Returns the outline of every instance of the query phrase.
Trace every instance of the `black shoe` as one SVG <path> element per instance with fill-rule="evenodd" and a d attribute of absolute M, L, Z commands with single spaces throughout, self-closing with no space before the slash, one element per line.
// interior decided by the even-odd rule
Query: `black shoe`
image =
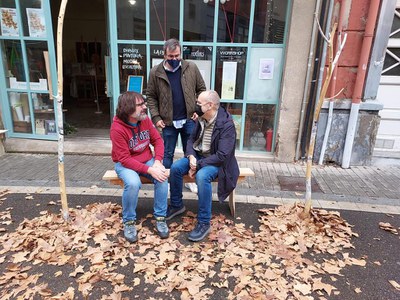
<path fill-rule="evenodd" d="M 210 224 L 202 223 L 197 223 L 195 228 L 189 233 L 188 238 L 191 241 L 195 241 L 195 242 L 203 240 L 208 234 L 211 230 L 211 228 Z"/>
<path fill-rule="evenodd" d="M 168 220 L 169 220 L 173 218 L 178 215 L 182 214 L 186 211 L 186 207 L 184 206 L 183 206 L 180 208 L 175 208 L 169 205 L 167 211 L 167 215 L 165 219 Z"/>

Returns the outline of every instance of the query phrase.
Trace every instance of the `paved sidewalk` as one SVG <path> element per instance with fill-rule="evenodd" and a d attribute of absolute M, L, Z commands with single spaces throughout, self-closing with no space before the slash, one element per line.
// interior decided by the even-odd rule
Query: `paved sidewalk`
<path fill-rule="evenodd" d="M 400 214 L 400 165 L 388 165 L 379 167 L 366 167 L 362 166 L 346 169 L 336 166 L 314 166 L 312 171 L 315 189 L 312 194 L 313 206 L 318 207 L 390 213 Z M 301 163 L 280 163 L 257 161 L 239 158 L 240 167 L 249 167 L 255 172 L 255 176 L 238 185 L 236 192 L 236 198 L 238 202 L 242 202 L 277 205 L 298 200 L 304 200 L 305 166 Z M 43 193 L 59 193 L 57 156 L 48 154 L 26 154 L 8 153 L 0 157 L 0 189 L 9 188 L 11 192 L 30 193 L 38 192 Z M 121 195 L 121 188 L 102 181 L 102 177 L 106 170 L 114 168 L 110 156 L 68 155 L 65 158 L 65 172 L 67 191 L 70 194 L 112 195 Z M 153 197 L 151 187 L 145 186 L 141 192 L 141 197 Z M 188 191 L 183 194 L 186 199 L 196 199 L 196 195 Z"/>

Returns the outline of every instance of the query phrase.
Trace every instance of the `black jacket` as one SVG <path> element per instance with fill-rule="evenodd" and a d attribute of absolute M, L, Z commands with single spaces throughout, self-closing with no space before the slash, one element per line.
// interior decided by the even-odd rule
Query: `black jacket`
<path fill-rule="evenodd" d="M 218 198 L 220 202 L 223 202 L 235 188 L 236 186 L 239 175 L 239 169 L 237 161 L 235 157 L 236 131 L 231 115 L 223 107 L 219 107 L 216 122 L 213 131 L 211 139 L 210 156 L 197 160 L 197 170 L 208 165 L 213 165 L 219 167 L 218 176 Z M 195 155 L 196 152 L 193 148 L 193 144 L 199 137 L 201 131 L 201 127 L 198 121 L 197 121 L 194 129 L 188 141 L 185 155 Z"/>

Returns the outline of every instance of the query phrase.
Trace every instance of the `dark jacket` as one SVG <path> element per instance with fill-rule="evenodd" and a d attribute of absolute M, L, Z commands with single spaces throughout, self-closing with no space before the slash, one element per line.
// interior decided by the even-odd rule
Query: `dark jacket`
<path fill-rule="evenodd" d="M 155 124 L 162 119 L 167 126 L 171 126 L 173 119 L 173 103 L 171 87 L 165 70 L 164 69 L 164 61 L 158 65 L 153 67 L 150 72 L 146 93 L 148 105 L 153 123 Z M 206 88 L 204 81 L 198 68 L 193 62 L 182 60 L 181 63 L 181 81 L 186 107 L 187 115 L 187 119 L 190 119 L 195 111 L 195 105 L 198 95 L 207 89 Z"/>
<path fill-rule="evenodd" d="M 218 108 L 218 113 L 211 139 L 210 156 L 197 160 L 197 169 L 200 169 L 205 166 L 212 165 L 219 167 L 218 176 L 218 188 L 217 192 L 219 201 L 223 202 L 235 188 L 236 186 L 239 175 L 239 169 L 237 161 L 235 157 L 236 131 L 231 115 L 222 107 Z M 201 127 L 198 121 L 197 121 L 194 129 L 188 141 L 185 155 L 195 155 L 196 152 L 193 148 L 193 143 L 199 138 Z"/>

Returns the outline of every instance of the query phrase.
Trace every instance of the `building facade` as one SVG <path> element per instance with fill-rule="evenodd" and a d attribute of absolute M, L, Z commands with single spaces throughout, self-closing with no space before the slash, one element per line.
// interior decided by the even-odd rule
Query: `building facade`
<path fill-rule="evenodd" d="M 237 152 L 274 158 L 280 161 L 292 161 L 304 156 L 312 117 L 306 117 L 307 113 L 311 115 L 318 85 L 311 87 L 325 67 L 318 65 L 322 59 L 323 44 L 314 19 L 315 13 L 323 29 L 341 16 L 343 25 L 343 32 L 347 33 L 347 43 L 339 60 L 336 86 L 333 91 L 345 90 L 335 97 L 336 118 L 334 123 L 343 135 L 333 135 L 325 153 L 326 160 L 340 162 L 343 155 L 331 152 L 346 136 L 346 128 L 358 65 L 357 53 L 361 52 L 364 31 L 371 1 L 337 1 L 321 0 L 307 1 L 285 0 L 206 0 L 202 1 L 188 0 L 149 1 L 141 0 L 91 1 L 92 6 L 103 5 L 105 12 L 105 38 L 103 42 L 86 43 L 83 37 L 65 45 L 69 52 L 62 55 L 68 63 L 65 67 L 72 80 L 68 82 L 68 94 L 73 95 L 77 86 L 89 77 L 97 76 L 96 80 L 104 75 L 111 119 L 114 113 L 119 93 L 132 89 L 145 94 L 149 70 L 163 59 L 163 42 L 173 36 L 182 42 L 182 58 L 196 63 L 206 83 L 207 88 L 216 90 L 220 95 L 224 106 L 232 113 L 238 133 Z M 7 131 L 7 139 L 56 141 L 57 124 L 54 101 L 57 90 L 57 76 L 54 34 L 60 1 L 39 0 L 10 0 L 0 2 L 0 8 L 2 12 L 0 46 L 2 58 L 0 72 L 1 122 Z M 375 143 L 376 132 L 379 125 L 379 111 L 382 107 L 375 98 L 373 105 L 362 102 L 360 115 L 365 114 L 369 117 L 359 119 L 356 132 L 360 136 L 368 135 L 370 143 L 362 143 L 356 150 L 363 149 L 362 157 L 352 160 L 353 164 L 367 164 Z M 88 13 L 85 25 L 73 29 L 83 32 L 94 25 L 92 16 Z M 72 8 L 75 0 L 68 0 L 66 19 L 78 11 L 68 11 L 69 4 Z M 323 116 L 318 131 L 325 127 Z M 321 154 L 317 146 L 316 157 Z M 323 137 L 321 132 L 317 145 Z"/>

